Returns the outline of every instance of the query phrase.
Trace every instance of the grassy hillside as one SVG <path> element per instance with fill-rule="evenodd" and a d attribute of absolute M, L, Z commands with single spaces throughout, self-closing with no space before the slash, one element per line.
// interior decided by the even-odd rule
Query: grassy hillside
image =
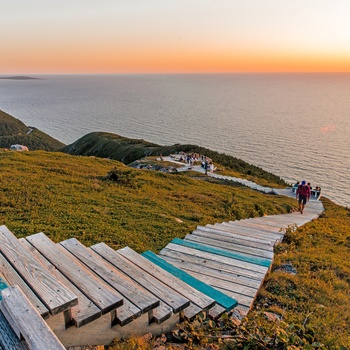
<path fill-rule="evenodd" d="M 250 164 L 240 159 L 224 154 L 219 153 L 205 148 L 194 145 L 182 145 L 178 144 L 170 146 L 161 146 L 142 140 L 126 138 L 115 134 L 100 132 L 94 132 L 84 136 L 72 144 L 65 147 L 63 151 L 70 154 L 92 156 L 117 160 L 127 164 L 147 156 L 168 155 L 182 151 L 190 153 L 192 152 L 202 154 L 212 158 L 214 162 L 218 163 L 225 167 L 243 174 L 257 177 L 273 183 L 285 186 L 286 184 L 281 178 L 258 167 Z"/>
<path fill-rule="evenodd" d="M 41 131 L 33 127 L 29 128 L 24 123 L 0 110 L 0 148 L 10 148 L 11 145 L 15 144 L 19 144 L 27 146 L 31 150 L 39 150 L 56 151 L 64 147 L 64 144 Z"/>
<path fill-rule="evenodd" d="M 199 225 L 267 214 L 287 213 L 296 203 L 293 199 L 270 195 L 264 195 L 239 185 L 229 185 L 191 174 L 167 174 L 131 169 L 116 161 L 92 157 L 77 157 L 61 153 L 38 151 L 25 153 L 1 151 L 0 157 L 0 224 L 6 225 L 19 237 L 42 231 L 57 242 L 74 236 L 87 245 L 103 241 L 115 248 L 128 246 L 140 252 L 149 249 L 157 252 L 175 237 L 183 237 Z M 213 342 L 205 348 L 216 349 L 342 349 L 350 345 L 350 211 L 324 199 L 325 213 L 319 218 L 297 230 L 290 229 L 284 242 L 276 247 L 276 256 L 272 271 L 266 281 L 248 318 L 241 322 L 231 319 L 224 319 L 214 323 L 206 320 L 184 325 L 183 335 L 188 348 L 204 348 L 204 344 Z M 155 344 L 144 339 L 115 344 L 114 349 L 153 349 Z M 272 312 L 282 320 L 267 321 L 264 312 Z M 297 274 L 290 274 L 281 268 L 285 265 L 292 265 Z M 108 181 L 106 175 L 111 172 L 117 175 L 118 182 Z"/>
<path fill-rule="evenodd" d="M 10 136 L 20 134 L 24 134 L 28 132 L 28 128 L 24 123 L 17 119 L 0 110 L 0 137 L 5 136 Z"/>
<path fill-rule="evenodd" d="M 293 200 L 277 196 L 261 194 L 242 186 L 224 185 L 217 182 L 194 179 L 185 174 L 168 175 L 161 173 L 131 169 L 116 161 L 91 157 L 79 157 L 58 153 L 36 151 L 27 153 L 13 152 L 0 152 L 0 166 L 2 170 L 0 174 L 0 223 L 6 225 L 19 236 L 25 236 L 42 230 L 56 241 L 75 236 L 87 245 L 104 241 L 115 248 L 127 245 L 139 251 L 150 249 L 156 251 L 162 248 L 174 237 L 183 237 L 199 225 L 244 217 L 287 212 L 295 205 Z M 106 181 L 106 176 L 113 168 L 129 181 L 116 182 Z"/>

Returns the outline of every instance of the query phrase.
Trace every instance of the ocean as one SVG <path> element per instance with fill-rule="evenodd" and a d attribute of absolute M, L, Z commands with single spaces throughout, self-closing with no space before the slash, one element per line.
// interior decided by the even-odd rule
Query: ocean
<path fill-rule="evenodd" d="M 324 195 L 339 204 L 350 207 L 350 74 L 241 74 L 113 75 L 66 75 L 35 76 L 36 80 L 14 80 L 0 79 L 0 109 L 23 121 L 26 125 L 36 127 L 68 145 L 86 134 L 95 131 L 105 131 L 132 138 L 140 138 L 163 145 L 179 143 L 195 144 L 234 156 L 272 172 L 291 183 L 305 179 L 313 186 L 320 186 Z"/>

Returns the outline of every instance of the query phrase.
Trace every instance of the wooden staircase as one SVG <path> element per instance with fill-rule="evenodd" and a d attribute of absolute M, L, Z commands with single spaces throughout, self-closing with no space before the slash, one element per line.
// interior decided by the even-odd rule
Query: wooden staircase
<path fill-rule="evenodd" d="M 197 227 L 194 231 L 183 239 L 174 239 L 157 255 L 149 251 L 140 255 L 128 247 L 115 251 L 102 242 L 88 248 L 74 238 L 55 244 L 42 232 L 19 240 L 4 226 L 0 226 L 0 277 L 9 286 L 17 285 L 64 346 L 106 344 L 114 339 L 148 333 L 159 334 L 169 332 L 183 319 L 191 319 L 203 311 L 213 318 L 236 308 L 244 315 L 250 310 L 260 287 L 272 264 L 274 245 L 284 238 L 280 229 L 293 224 L 300 226 L 317 217 L 323 210 L 322 202 L 317 201 L 308 202 L 304 215 L 297 213 L 257 218 Z"/>

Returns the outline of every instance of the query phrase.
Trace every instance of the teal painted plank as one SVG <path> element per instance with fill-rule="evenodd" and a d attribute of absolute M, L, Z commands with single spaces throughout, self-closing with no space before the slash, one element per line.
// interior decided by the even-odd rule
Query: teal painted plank
<path fill-rule="evenodd" d="M 226 309 L 226 311 L 229 311 L 236 307 L 238 303 L 235 299 L 228 296 L 212 287 L 197 279 L 182 270 L 167 262 L 152 252 L 151 251 L 147 251 L 141 254 L 141 255 L 160 267 L 194 288 L 205 294 L 213 299 L 220 305 Z"/>
<path fill-rule="evenodd" d="M 227 257 L 247 262 L 266 267 L 270 267 L 271 261 L 267 259 L 256 257 L 248 256 L 244 254 L 230 251 L 201 244 L 184 240 L 178 238 L 174 238 L 171 243 L 184 246 L 195 249 L 203 251 L 210 253 Z"/>
<path fill-rule="evenodd" d="M 1 290 L 2 290 L 8 287 L 8 286 L 4 280 L 0 277 L 0 300 L 2 300 L 1 294 Z"/>

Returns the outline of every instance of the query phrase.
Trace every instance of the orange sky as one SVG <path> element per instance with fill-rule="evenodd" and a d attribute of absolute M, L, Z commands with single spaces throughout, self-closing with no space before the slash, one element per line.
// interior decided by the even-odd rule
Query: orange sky
<path fill-rule="evenodd" d="M 56 1 L 33 0 L 24 5 L 22 0 L 13 0 L 2 9 L 3 19 L 0 23 L 1 37 L 0 74 L 80 73 L 205 72 L 350 72 L 350 27 L 348 23 L 350 4 L 348 0 L 339 0 L 335 3 L 327 0 L 296 0 L 292 2 L 277 0 L 248 0 L 244 3 L 230 0 L 151 0 L 147 2 L 139 0 L 120 1 L 102 0 L 97 2 L 92 0 Z"/>

